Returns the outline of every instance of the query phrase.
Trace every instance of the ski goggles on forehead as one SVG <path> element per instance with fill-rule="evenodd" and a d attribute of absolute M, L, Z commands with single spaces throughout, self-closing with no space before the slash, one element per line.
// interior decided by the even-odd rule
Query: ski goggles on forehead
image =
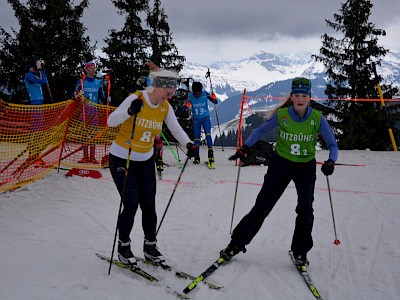
<path fill-rule="evenodd" d="M 292 82 L 293 85 L 302 85 L 311 87 L 311 81 L 309 79 L 305 78 L 295 78 Z"/>
<path fill-rule="evenodd" d="M 177 78 L 173 77 L 162 77 L 158 76 L 153 79 L 152 85 L 153 87 L 166 88 L 176 89 L 178 86 Z"/>

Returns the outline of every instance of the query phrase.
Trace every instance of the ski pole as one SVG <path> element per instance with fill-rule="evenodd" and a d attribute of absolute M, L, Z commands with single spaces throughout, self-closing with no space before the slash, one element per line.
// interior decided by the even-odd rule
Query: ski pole
<path fill-rule="evenodd" d="M 188 162 L 189 158 L 189 156 L 187 156 L 187 157 L 184 164 L 182 169 L 178 178 L 171 196 L 165 210 L 159 225 L 156 232 L 156 237 L 158 233 L 162 224 L 168 209 L 171 202 L 173 198 L 175 192 L 177 188 L 183 173 Z"/>
<path fill-rule="evenodd" d="M 168 147 L 173 155 L 177 161 L 180 167 L 181 168 L 182 168 L 182 164 L 180 160 L 176 155 L 169 143 L 165 136 L 164 135 L 162 131 L 160 132 L 162 133 L 160 133 L 162 137 L 166 142 L 168 146 Z"/>
<path fill-rule="evenodd" d="M 220 137 L 222 137 L 221 131 L 220 128 L 219 120 L 217 110 L 216 105 L 214 102 L 214 106 L 216 117 L 217 123 L 219 131 Z M 206 77 L 205 75 L 206 79 L 208 77 L 210 82 L 210 86 L 212 95 L 214 94 L 212 84 L 210 73 L 209 67 L 207 72 L 206 73 Z M 224 148 L 222 138 L 221 141 L 222 151 L 224 151 Z"/>
<path fill-rule="evenodd" d="M 393 134 L 393 130 L 392 129 L 389 115 L 386 109 L 385 102 L 383 98 L 383 94 L 381 89 L 379 81 L 380 79 L 377 73 L 376 66 L 375 62 L 372 63 L 373 70 L 377 84 L 377 87 L 379 94 L 381 102 L 381 106 L 385 114 L 387 125 L 388 132 L 390 137 L 393 149 L 395 152 L 398 151 L 395 139 Z"/>
<path fill-rule="evenodd" d="M 111 256 L 109 268 L 108 273 L 108 275 L 110 275 L 115 247 L 118 228 L 118 223 L 119 217 L 121 213 L 122 207 L 123 202 L 126 189 L 126 185 L 128 176 L 130 160 L 130 157 L 132 149 L 132 142 L 134 135 L 136 121 L 137 117 L 137 112 L 135 115 L 134 113 L 134 118 L 130 139 L 128 154 L 125 169 L 124 183 L 123 186 L 119 208 L 117 221 L 116 225 L 114 238 Z"/>
<path fill-rule="evenodd" d="M 329 181 L 328 176 L 326 176 L 328 189 L 329 196 L 330 202 L 331 211 L 332 215 L 333 223 L 335 238 L 334 243 L 335 245 L 339 245 L 340 244 L 340 240 L 337 237 L 335 221 L 334 215 L 333 204 L 331 194 Z"/>
<path fill-rule="evenodd" d="M 182 152 L 186 152 L 180 147 L 179 143 L 175 143 L 176 148 L 177 158 L 178 163 L 180 166 L 180 168 L 182 168 L 181 159 L 180 161 L 179 152 L 179 148 Z M 170 137 L 172 136 L 167 133 L 169 132 L 165 132 L 165 135 L 167 135 Z M 166 138 L 165 136 L 165 139 L 167 142 Z"/>
<path fill-rule="evenodd" d="M 230 229 L 230 234 L 232 234 L 233 221 L 234 217 L 235 208 L 236 204 L 237 194 L 238 187 L 240 174 L 241 165 L 241 161 L 239 159 L 238 170 L 236 183 L 235 192 L 233 206 L 231 222 Z"/>
<path fill-rule="evenodd" d="M 110 108 L 111 98 L 111 74 L 112 70 L 108 70 L 110 71 L 106 74 L 105 78 L 107 82 L 107 96 L 106 100 L 107 104 L 106 109 L 106 122 L 105 120 L 106 125 L 106 129 L 108 129 L 108 120 Z M 107 154 L 107 146 L 105 143 L 104 148 L 105 153 L 103 157 L 102 156 L 102 161 L 107 162 L 108 162 L 109 165 L 109 154 Z"/>
<path fill-rule="evenodd" d="M 355 164 L 339 163 L 335 163 L 335 166 L 352 166 L 363 167 L 367 165 L 365 164 Z M 317 162 L 317 164 L 321 165 L 325 163 L 323 162 Z"/>
<path fill-rule="evenodd" d="M 178 148 L 183 152 L 185 152 L 184 148 L 183 150 L 182 147 L 178 144 L 180 143 L 176 143 L 176 148 Z M 165 132 L 165 135 L 170 137 L 171 139 L 171 135 L 167 132 Z M 178 150 L 177 151 L 178 153 Z"/>
<path fill-rule="evenodd" d="M 76 92 L 75 90 L 76 96 L 75 100 L 76 99 L 80 98 L 81 99 L 82 107 L 82 114 L 84 126 L 84 130 L 86 130 L 86 121 L 85 106 L 84 87 L 84 81 L 86 77 L 82 69 L 81 72 L 81 86 L 80 84 L 81 90 L 79 90 L 79 86 L 76 87 Z"/>
<path fill-rule="evenodd" d="M 180 164 L 181 161 L 179 155 L 178 146 L 177 142 L 176 144 L 175 142 L 177 157 Z"/>
<path fill-rule="evenodd" d="M 107 121 L 108 119 L 110 106 L 111 98 L 111 74 L 112 70 L 108 70 L 110 71 L 105 75 L 105 78 L 107 82 L 107 100 L 106 117 L 106 127 L 108 127 Z"/>
<path fill-rule="evenodd" d="M 52 95 L 50 88 L 49 83 L 47 83 L 46 86 L 48 93 L 52 104 L 53 103 L 54 103 Z M 43 70 L 46 74 L 46 78 L 47 76 L 47 74 L 45 70 L 43 68 Z"/>

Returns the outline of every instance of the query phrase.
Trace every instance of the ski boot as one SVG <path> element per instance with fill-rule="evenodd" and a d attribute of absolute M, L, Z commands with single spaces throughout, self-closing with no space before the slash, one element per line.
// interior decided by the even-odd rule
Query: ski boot
<path fill-rule="evenodd" d="M 164 257 L 159 251 L 157 246 L 156 245 L 157 241 L 156 240 L 152 242 L 149 241 L 145 239 L 144 242 L 143 250 L 145 259 L 154 263 L 160 264 L 166 261 Z"/>
<path fill-rule="evenodd" d="M 210 148 L 208 150 L 208 162 L 207 164 L 209 169 L 215 169 L 214 161 L 214 157 L 213 150 L 214 149 Z"/>
<path fill-rule="evenodd" d="M 136 267 L 137 265 L 137 261 L 132 252 L 130 246 L 130 241 L 129 239 L 126 243 L 120 240 L 118 242 L 118 257 L 121 262 L 132 267 Z"/>
<path fill-rule="evenodd" d="M 77 162 L 79 163 L 90 163 L 90 161 L 88 151 L 88 147 L 86 146 L 84 146 L 82 147 L 83 151 L 83 157 L 82 159 Z"/>
<path fill-rule="evenodd" d="M 159 159 L 155 161 L 157 162 L 156 163 L 157 175 L 160 180 L 162 180 L 162 173 L 164 169 L 164 164 L 162 160 L 163 159 Z"/>
<path fill-rule="evenodd" d="M 78 163 L 90 163 L 90 159 L 89 158 L 84 156 L 81 160 L 78 161 Z"/>
<path fill-rule="evenodd" d="M 90 157 L 89 163 L 90 162 L 92 164 L 99 164 L 99 162 L 94 158 L 96 157 Z"/>
<path fill-rule="evenodd" d="M 96 160 L 95 155 L 95 146 L 91 146 L 89 147 L 90 149 L 90 163 L 94 164 L 98 164 L 100 163 Z"/>
<path fill-rule="evenodd" d="M 239 243 L 234 239 L 232 239 L 228 246 L 222 250 L 220 252 L 220 257 L 227 261 L 231 260 L 231 258 L 241 252 L 245 253 L 247 251 L 244 245 L 241 245 L 241 243 Z"/>
<path fill-rule="evenodd" d="M 307 267 L 309 266 L 309 262 L 306 255 L 294 255 L 295 259 L 295 263 L 297 267 L 303 271 L 307 271 Z"/>
<path fill-rule="evenodd" d="M 158 159 L 156 162 L 156 168 L 158 172 L 162 172 L 164 169 L 164 164 L 162 159 Z"/>
<path fill-rule="evenodd" d="M 194 159 L 193 164 L 200 164 L 200 159 L 199 155 L 195 155 L 197 156 L 194 156 Z"/>

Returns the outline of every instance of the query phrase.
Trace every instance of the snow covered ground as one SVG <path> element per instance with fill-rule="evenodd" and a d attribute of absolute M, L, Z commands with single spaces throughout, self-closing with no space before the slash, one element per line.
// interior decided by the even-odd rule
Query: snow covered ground
<path fill-rule="evenodd" d="M 132 300 L 177 299 L 163 290 L 166 285 L 181 292 L 190 281 L 177 278 L 171 273 L 147 265 L 142 267 L 161 280 L 159 285 L 152 284 L 125 269 L 114 266 L 108 276 L 108 264 L 95 256 L 95 251 L 109 256 L 111 252 L 120 198 L 108 170 L 101 170 L 103 178 L 64 177 L 66 171 L 53 171 L 44 178 L 30 185 L 0 196 L 0 299 L 14 300 L 37 299 L 43 300 L 66 299 L 127 299 Z M 335 238 L 326 179 L 319 170 L 315 194 L 314 248 L 309 253 L 310 264 L 309 272 L 323 299 L 354 299 L 361 300 L 400 299 L 400 218 L 400 155 L 394 152 L 340 151 L 338 163 L 367 164 L 363 167 L 337 166 L 334 175 L 329 176 L 338 238 L 342 242 L 338 247 L 333 244 Z M 209 170 L 204 164 L 196 165 L 189 162 L 178 186 L 158 235 L 159 247 L 170 265 L 197 276 L 216 260 L 219 252 L 230 240 L 230 226 L 238 167 L 226 159 L 234 153 L 234 149 L 216 147 L 216 170 Z M 296 191 L 291 183 L 288 188 L 245 253 L 239 254 L 228 264 L 211 275 L 208 280 L 225 287 L 220 290 L 211 290 L 201 283 L 188 295 L 194 300 L 314 299 L 293 265 L 288 255 L 295 219 Z M 241 167 L 234 218 L 234 226 L 249 211 L 261 186 L 267 166 Z M 163 158 L 170 166 L 165 169 L 163 181 L 158 181 L 157 208 L 160 221 L 170 198 L 180 171 L 177 162 L 166 147 Z M 141 227 L 141 213 L 139 209 L 132 235 L 134 254 L 142 256 L 143 233 Z M 327 159 L 327 151 L 317 151 L 317 161 Z M 202 161 L 206 158 L 206 149 L 201 148 Z M 178 152 L 183 160 L 185 154 Z"/>

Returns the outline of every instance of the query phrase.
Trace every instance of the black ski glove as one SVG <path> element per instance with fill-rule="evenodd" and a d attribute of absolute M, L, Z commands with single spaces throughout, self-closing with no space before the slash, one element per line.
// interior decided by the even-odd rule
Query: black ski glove
<path fill-rule="evenodd" d="M 139 99 L 136 99 L 131 102 L 131 106 L 128 109 L 128 114 L 132 116 L 139 113 L 143 104 L 143 100 Z"/>
<path fill-rule="evenodd" d="M 244 160 L 246 159 L 249 153 L 249 147 L 245 145 L 244 145 L 238 149 L 236 153 L 229 158 L 229 160 L 235 160 L 239 158 L 243 161 Z"/>
<path fill-rule="evenodd" d="M 197 155 L 197 151 L 198 147 L 192 143 L 190 141 L 187 145 L 187 150 L 188 148 L 187 155 L 190 159 L 191 158 Z"/>
<path fill-rule="evenodd" d="M 328 160 L 324 162 L 321 168 L 322 173 L 327 176 L 332 175 L 334 171 L 334 166 L 335 164 L 333 160 L 329 159 Z"/>

